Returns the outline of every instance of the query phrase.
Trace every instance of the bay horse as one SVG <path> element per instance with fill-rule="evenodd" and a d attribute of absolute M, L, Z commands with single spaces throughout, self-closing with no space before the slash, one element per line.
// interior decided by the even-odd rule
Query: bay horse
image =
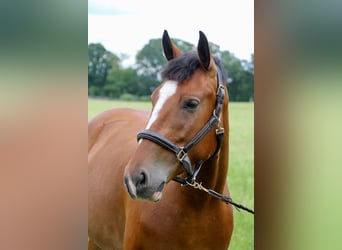
<path fill-rule="evenodd" d="M 151 96 L 152 104 L 152 112 L 140 111 L 125 108 L 106 111 L 94 118 L 88 125 L 88 163 L 89 167 L 88 222 L 88 249 L 211 249 L 227 249 L 231 238 L 233 227 L 233 215 L 232 206 L 189 186 L 196 179 L 206 187 L 229 196 L 229 192 L 227 184 L 229 140 L 228 107 L 228 93 L 220 62 L 211 54 L 206 36 L 200 31 L 197 51 L 182 53 L 170 39 L 168 33 L 164 31 L 162 42 L 164 54 L 168 62 L 162 74 L 164 80 Z"/>

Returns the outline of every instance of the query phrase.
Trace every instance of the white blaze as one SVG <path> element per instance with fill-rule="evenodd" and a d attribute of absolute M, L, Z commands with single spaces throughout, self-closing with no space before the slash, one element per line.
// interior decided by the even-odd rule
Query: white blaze
<path fill-rule="evenodd" d="M 159 112 L 162 108 L 166 101 L 176 92 L 178 84 L 176 81 L 172 81 L 170 80 L 164 83 L 164 84 L 159 91 L 159 96 L 156 104 L 146 127 L 146 129 L 149 129 L 156 120 L 157 120 Z"/>

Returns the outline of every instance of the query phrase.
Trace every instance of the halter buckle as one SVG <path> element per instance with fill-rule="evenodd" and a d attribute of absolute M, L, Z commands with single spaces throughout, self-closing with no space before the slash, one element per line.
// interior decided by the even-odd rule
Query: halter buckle
<path fill-rule="evenodd" d="M 221 126 L 221 124 L 220 119 L 217 125 L 218 127 L 216 130 L 216 135 L 223 134 L 224 134 L 224 127 Z"/>
<path fill-rule="evenodd" d="M 177 158 L 181 163 L 187 155 L 187 153 L 185 152 L 183 147 L 181 147 L 179 152 L 177 153 L 176 154 Z"/>
<path fill-rule="evenodd" d="M 223 134 L 224 134 L 224 128 L 222 127 L 220 127 L 216 129 L 216 135 Z"/>
<path fill-rule="evenodd" d="M 218 128 L 216 130 L 216 135 L 223 134 L 224 134 L 224 127 L 221 127 L 221 125 L 219 122 Z"/>

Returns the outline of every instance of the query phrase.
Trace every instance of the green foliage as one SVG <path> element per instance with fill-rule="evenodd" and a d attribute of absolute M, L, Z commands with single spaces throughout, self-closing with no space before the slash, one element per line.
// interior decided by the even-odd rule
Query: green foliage
<path fill-rule="evenodd" d="M 92 87 L 91 85 L 88 89 L 88 95 L 91 96 L 97 97 L 98 96 L 103 96 L 104 94 L 104 93 L 103 89 L 97 86 L 92 85 Z"/>
<path fill-rule="evenodd" d="M 179 51 L 185 52 L 189 51 L 194 50 L 197 48 L 192 44 L 180 39 L 172 39 L 173 43 L 181 50 Z"/>
<path fill-rule="evenodd" d="M 254 99 L 254 62 L 241 61 L 228 51 L 223 51 L 221 54 L 221 59 L 223 66 L 225 70 L 228 74 L 228 85 L 227 85 L 229 93 L 230 101 L 240 101 L 244 102 L 249 101 Z"/>
<path fill-rule="evenodd" d="M 149 95 L 147 96 L 140 96 L 139 100 L 143 102 L 147 102 L 151 101 L 151 96 Z"/>
<path fill-rule="evenodd" d="M 89 44 L 88 47 L 88 87 L 95 86 L 100 87 L 98 88 L 103 88 L 106 82 L 107 75 L 109 70 L 119 68 L 120 59 L 114 54 L 106 50 L 102 44 L 96 43 L 98 44 Z"/>
<path fill-rule="evenodd" d="M 136 64 L 129 68 L 122 68 L 120 65 L 120 58 L 114 54 L 106 50 L 102 44 L 88 44 L 88 96 L 102 96 L 116 99 L 125 94 L 130 94 L 138 97 L 145 96 L 150 96 L 153 91 L 161 82 L 161 72 L 166 63 L 163 53 L 161 39 L 152 39 L 136 54 Z M 240 101 L 245 102 L 254 100 L 254 55 L 251 56 L 251 61 L 240 60 L 228 51 L 220 51 L 219 46 L 210 42 L 210 48 L 213 54 L 220 58 L 224 69 L 228 76 L 227 86 L 229 93 L 230 101 Z M 179 39 L 173 39 L 173 41 L 181 51 L 190 51 L 195 49 L 194 45 Z M 142 99 L 147 100 L 147 98 Z"/>
<path fill-rule="evenodd" d="M 125 101 L 137 101 L 139 98 L 135 95 L 127 93 L 125 93 L 120 96 L 120 100 Z"/>
<path fill-rule="evenodd" d="M 136 66 L 139 73 L 141 75 L 152 78 L 157 82 L 159 82 L 162 80 L 160 74 L 167 62 L 163 54 L 162 41 L 159 37 L 158 39 L 153 39 L 149 40 L 148 44 L 143 47 L 136 55 Z M 173 39 L 173 41 L 176 45 L 181 51 L 190 51 L 194 49 L 194 45 L 179 39 Z"/>
<path fill-rule="evenodd" d="M 137 53 L 136 58 L 137 70 L 139 74 L 153 77 L 153 78 L 161 80 L 159 75 L 163 67 L 165 66 L 166 62 L 162 52 L 161 41 L 161 39 L 152 39 Z"/>
<path fill-rule="evenodd" d="M 137 75 L 135 71 L 129 68 L 130 69 L 122 69 L 112 70 L 109 74 L 107 79 L 106 86 L 109 85 L 111 90 L 112 90 L 113 97 L 117 97 L 124 93 L 134 93 L 137 87 Z"/>

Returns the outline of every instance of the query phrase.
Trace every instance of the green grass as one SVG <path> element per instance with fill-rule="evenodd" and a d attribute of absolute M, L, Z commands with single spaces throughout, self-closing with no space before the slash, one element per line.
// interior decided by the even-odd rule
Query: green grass
<path fill-rule="evenodd" d="M 229 171 L 227 179 L 233 200 L 250 208 L 254 208 L 254 103 L 229 103 L 230 134 L 230 150 Z M 239 212 L 234 208 L 234 230 L 229 250 L 245 250 L 254 249 L 254 216 L 244 211 Z M 90 120 L 96 115 L 101 112 L 112 108 L 123 107 L 128 107 L 140 109 L 145 109 L 149 110 L 152 105 L 148 102 L 130 102 L 95 99 L 88 99 L 88 120 Z"/>
<path fill-rule="evenodd" d="M 145 102 L 125 101 L 115 100 L 97 99 L 89 98 L 88 101 L 88 119 L 89 121 L 98 114 L 102 112 L 103 111 L 108 110 L 114 108 L 124 107 L 149 110 L 151 109 L 151 103 L 149 102 Z"/>
<path fill-rule="evenodd" d="M 237 202 L 242 204 L 254 210 L 254 128 L 254 103 L 229 103 L 230 140 L 229 169 L 228 178 L 227 178 L 232 198 Z M 234 229 L 230 247 L 229 250 L 245 250 L 254 249 L 254 216 L 244 211 L 239 212 L 234 208 Z"/>

